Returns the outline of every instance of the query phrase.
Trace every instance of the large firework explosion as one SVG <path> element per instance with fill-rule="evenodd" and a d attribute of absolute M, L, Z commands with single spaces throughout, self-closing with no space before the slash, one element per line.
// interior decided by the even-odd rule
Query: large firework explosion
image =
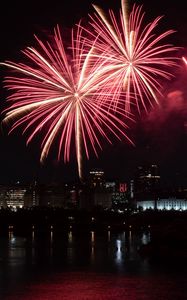
<path fill-rule="evenodd" d="M 120 17 L 119 22 L 111 9 L 109 13 L 109 21 L 101 9 L 94 5 L 96 13 L 91 19 L 91 30 L 85 28 L 80 23 L 76 26 L 76 30 L 72 30 L 71 46 L 65 48 L 58 25 L 54 32 L 53 41 L 42 41 L 36 37 L 38 48 L 29 47 L 22 52 L 28 62 L 18 63 L 7 61 L 1 64 L 11 69 L 13 73 L 5 78 L 5 87 L 11 92 L 7 99 L 8 106 L 3 112 L 5 116 L 3 122 L 12 122 L 10 133 L 18 127 L 23 128 L 23 133 L 27 133 L 27 144 L 39 134 L 43 134 L 41 148 L 41 163 L 46 158 L 52 145 L 57 141 L 58 145 L 58 160 L 63 155 L 65 162 L 69 161 L 73 148 L 75 146 L 79 177 L 82 178 L 81 161 L 83 150 L 89 159 L 90 148 L 97 156 L 98 148 L 102 149 L 102 139 L 112 142 L 112 135 L 120 139 L 125 137 L 128 142 L 132 143 L 126 132 L 128 120 L 131 120 L 131 108 L 133 104 L 140 113 L 142 105 L 146 111 L 148 103 L 158 102 L 156 94 L 161 92 L 160 78 L 169 79 L 172 74 L 166 68 L 176 66 L 175 56 L 169 54 L 178 49 L 169 44 L 162 44 L 163 39 L 172 33 L 172 29 L 157 36 L 153 33 L 161 17 L 156 18 L 153 22 L 144 27 L 142 25 L 144 14 L 141 7 L 135 5 L 129 16 L 126 11 L 126 1 L 121 1 Z M 85 36 L 85 32 L 89 34 L 90 40 Z"/>
<path fill-rule="evenodd" d="M 90 65 L 90 56 L 94 47 L 85 48 L 81 40 L 81 27 L 78 27 L 76 33 L 72 33 L 72 42 L 71 51 L 65 50 L 59 28 L 54 30 L 54 39 L 52 43 L 48 42 L 44 43 L 36 37 L 40 50 L 30 47 L 22 52 L 29 60 L 31 64 L 16 63 L 8 61 L 2 64 L 12 69 L 17 72 L 11 76 L 5 78 L 5 87 L 13 92 L 7 98 L 9 106 L 4 111 L 5 115 L 4 122 L 12 121 L 12 126 L 10 132 L 20 126 L 24 126 L 23 133 L 28 133 L 27 144 L 41 131 L 45 134 L 42 141 L 41 162 L 45 159 L 55 139 L 58 139 L 58 159 L 60 159 L 62 150 L 64 154 L 64 162 L 69 161 L 72 147 L 75 147 L 78 166 L 79 177 L 82 178 L 81 161 L 82 151 L 85 150 L 88 159 L 90 145 L 97 156 L 97 148 L 103 149 L 99 138 L 102 137 L 111 143 L 111 135 L 120 139 L 125 137 L 128 141 L 132 143 L 126 134 L 127 124 L 123 121 L 131 118 L 127 115 L 122 105 L 116 109 L 110 103 L 110 97 L 112 97 L 102 84 L 102 74 L 100 77 L 100 71 L 101 65 L 98 59 L 94 64 Z"/>
<path fill-rule="evenodd" d="M 86 34 L 90 34 L 94 40 L 95 53 L 93 55 L 93 59 L 98 56 L 102 57 L 103 71 L 105 73 L 109 87 L 114 95 L 113 100 L 117 103 L 120 92 L 125 91 L 125 106 L 127 111 L 131 110 L 132 104 L 134 104 L 140 113 L 142 108 L 147 111 L 147 107 L 154 105 L 155 102 L 159 103 L 157 95 L 161 96 L 162 84 L 163 79 L 170 79 L 173 75 L 173 67 L 177 66 L 175 53 L 178 48 L 170 44 L 164 42 L 166 38 L 174 32 L 173 30 L 166 31 L 160 34 L 156 34 L 156 30 L 159 22 L 162 17 L 158 17 L 148 24 L 144 25 L 144 13 L 142 7 L 134 4 L 130 14 L 127 13 L 127 1 L 121 0 L 121 8 L 118 15 L 114 14 L 113 10 L 109 10 L 108 16 L 102 9 L 95 5 L 93 5 L 96 12 L 94 15 L 90 15 L 90 21 L 91 29 L 85 29 Z M 90 44 L 90 39 L 87 39 L 87 43 Z"/>

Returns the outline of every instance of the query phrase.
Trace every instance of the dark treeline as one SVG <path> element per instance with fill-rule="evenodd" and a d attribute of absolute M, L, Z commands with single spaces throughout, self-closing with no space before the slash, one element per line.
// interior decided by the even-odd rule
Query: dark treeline
<path fill-rule="evenodd" d="M 149 229 L 153 235 L 156 232 L 163 232 L 167 227 L 178 232 L 184 232 L 185 228 L 187 228 L 187 211 L 160 211 L 148 210 L 144 212 L 134 213 L 121 213 L 108 210 L 104 210 L 100 208 L 96 208 L 91 211 L 74 209 L 69 209 L 46 207 L 35 207 L 28 209 L 24 208 L 13 211 L 9 209 L 0 209 L 0 233 L 6 232 L 11 229 L 16 233 L 27 233 L 33 231 L 41 232 L 53 230 L 55 231 L 74 230 L 80 230 L 84 231 L 89 230 L 134 230 L 138 231 L 140 230 Z"/>
<path fill-rule="evenodd" d="M 18 209 L 17 211 L 13 211 L 9 209 L 0 209 L 0 232 L 5 232 L 10 229 L 17 233 L 26 233 L 34 230 L 38 232 L 43 232 L 51 230 L 57 231 L 72 230 L 108 230 L 112 227 L 114 229 L 123 229 L 128 219 L 128 215 L 120 214 L 115 212 L 109 211 L 105 211 L 101 209 L 97 208 L 91 211 L 72 209 L 57 208 L 47 207 L 34 207 L 36 208 L 22 209 Z"/>

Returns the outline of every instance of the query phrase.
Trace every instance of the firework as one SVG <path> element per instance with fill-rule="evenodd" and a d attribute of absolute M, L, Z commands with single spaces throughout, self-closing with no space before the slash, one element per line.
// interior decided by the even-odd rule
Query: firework
<path fill-rule="evenodd" d="M 182 57 L 182 59 L 187 66 L 187 61 L 185 57 Z"/>
<path fill-rule="evenodd" d="M 109 10 L 109 17 L 97 6 L 93 5 L 96 13 L 90 17 L 91 30 L 85 29 L 86 33 L 91 35 L 95 39 L 94 46 L 97 54 L 93 53 L 93 60 L 97 57 L 102 57 L 102 70 L 105 74 L 107 79 L 105 83 L 110 91 L 114 94 L 113 100 L 117 102 L 119 98 L 119 91 L 125 91 L 125 106 L 127 111 L 130 111 L 133 103 L 140 113 L 142 107 L 146 110 L 149 105 L 153 106 L 154 102 L 158 103 L 158 95 L 161 95 L 161 88 L 162 90 L 161 80 L 171 78 L 172 74 L 169 68 L 176 66 L 176 58 L 173 53 L 177 48 L 170 44 L 163 44 L 163 40 L 173 33 L 173 30 L 169 30 L 158 35 L 154 33 L 157 27 L 161 17 L 157 17 L 154 21 L 144 26 L 143 24 L 144 18 L 144 13 L 141 6 L 134 5 L 130 15 L 127 11 L 127 4 L 125 0 L 121 0 L 121 8 L 119 12 L 119 20 L 112 10 Z M 90 39 L 86 41 L 90 45 Z"/>
<path fill-rule="evenodd" d="M 103 87 L 106 79 L 101 71 L 102 64 L 99 58 L 93 63 L 89 60 L 94 50 L 93 46 L 89 47 L 85 46 L 81 36 L 81 26 L 78 26 L 77 30 L 72 32 L 72 47 L 65 49 L 61 33 L 58 26 L 54 29 L 53 42 L 46 41 L 45 43 L 36 37 L 39 49 L 31 47 L 26 48 L 23 53 L 28 61 L 27 63 L 18 63 L 6 61 L 0 64 L 10 68 L 14 74 L 10 76 L 6 76 L 5 81 L 5 86 L 11 93 L 7 98 L 8 107 L 4 111 L 5 115 L 4 122 L 12 122 L 10 132 L 19 127 L 23 128 L 23 133 L 27 133 L 27 144 L 32 141 L 34 137 L 43 133 L 41 147 L 41 162 L 43 162 L 47 156 L 52 145 L 57 141 L 58 145 L 58 158 L 59 160 L 63 151 L 64 162 L 69 162 L 72 148 L 75 146 L 79 177 L 82 178 L 81 161 L 81 156 L 83 149 L 88 159 L 91 148 L 97 156 L 98 154 L 98 148 L 102 149 L 101 138 L 112 144 L 111 135 L 119 139 L 125 138 L 132 143 L 126 134 L 128 117 L 122 106 L 117 108 L 111 103 L 110 98 L 114 96 L 108 90 Z"/>

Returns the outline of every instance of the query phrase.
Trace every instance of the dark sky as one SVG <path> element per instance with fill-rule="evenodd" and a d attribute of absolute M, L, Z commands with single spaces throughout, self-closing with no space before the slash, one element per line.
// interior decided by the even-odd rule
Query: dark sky
<path fill-rule="evenodd" d="M 187 185 L 187 136 L 186 132 L 187 116 L 186 106 L 187 96 L 187 67 L 179 60 L 179 68 L 173 71 L 174 79 L 168 82 L 163 82 L 164 90 L 164 98 L 160 99 L 161 108 L 155 108 L 147 115 L 143 114 L 137 118 L 137 122 L 129 133 L 137 146 L 133 147 L 124 142 L 116 143 L 112 146 L 105 145 L 98 159 L 91 154 L 90 161 L 84 161 L 83 165 L 85 174 L 92 168 L 97 167 L 103 168 L 108 178 L 119 178 L 123 180 L 128 180 L 133 176 L 136 166 L 146 163 L 154 163 L 159 164 L 163 180 L 170 182 L 180 181 Z M 64 1 L 60 0 L 46 1 L 21 1 L 5 1 L 1 6 L 0 26 L 1 33 L 0 61 L 22 59 L 21 50 L 28 46 L 35 45 L 34 34 L 48 34 L 56 24 L 60 24 L 64 31 L 68 33 L 72 26 L 82 18 L 88 20 L 88 13 L 93 13 L 92 1 L 87 0 L 76 1 L 70 0 Z M 22 182 L 30 182 L 36 178 L 43 182 L 77 180 L 77 174 L 75 161 L 69 164 L 57 163 L 52 154 L 43 167 L 39 163 L 40 145 L 36 143 L 32 143 L 26 148 L 25 139 L 19 130 L 7 137 L 7 130 L 3 129 L 0 134 L 0 183 L 21 181 Z M 159 28 L 162 32 L 166 29 L 173 29 L 177 32 L 171 36 L 171 43 L 183 48 L 176 54 L 179 56 L 187 54 L 187 5 L 181 1 L 175 2 L 159 0 L 152 1 L 148 0 L 136 2 L 143 5 L 146 22 L 152 21 L 156 16 L 165 15 L 159 24 Z M 110 1 L 98 1 L 93 2 L 106 9 L 110 8 L 117 10 L 120 6 L 120 1 L 116 0 Z M 1 110 L 5 103 L 5 92 L 2 88 L 1 80 Z M 129 0 L 129 7 L 135 2 Z M 5 73 L 4 68 L 1 74 Z"/>

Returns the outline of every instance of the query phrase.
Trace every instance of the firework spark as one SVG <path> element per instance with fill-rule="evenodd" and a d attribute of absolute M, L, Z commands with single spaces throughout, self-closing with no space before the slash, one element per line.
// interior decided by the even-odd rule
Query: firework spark
<path fill-rule="evenodd" d="M 158 102 L 158 98 L 157 94 L 161 96 L 161 79 L 170 79 L 172 75 L 168 68 L 176 66 L 176 58 L 172 53 L 178 49 L 170 44 L 162 44 L 163 40 L 175 31 L 169 30 L 157 36 L 154 32 L 157 27 L 161 17 L 157 17 L 154 21 L 144 26 L 143 24 L 144 18 L 144 14 L 142 10 L 142 6 L 138 6 L 134 5 L 130 14 L 127 13 L 127 4 L 125 0 L 121 0 L 121 8 L 119 12 L 119 21 L 112 10 L 109 10 L 109 17 L 107 18 L 105 13 L 98 6 L 93 5 L 96 12 L 91 18 L 91 30 L 85 29 L 86 32 L 94 36 L 95 40 L 94 47 L 98 54 L 93 54 L 94 60 L 97 55 L 103 58 L 103 72 L 105 72 L 109 89 L 114 95 L 113 100 L 117 103 L 119 95 L 119 90 L 126 92 L 125 102 L 126 110 L 130 112 L 132 104 L 136 106 L 139 112 L 142 106 L 146 111 L 148 106 Z M 134 97 L 134 103 L 129 99 Z M 90 44 L 90 40 L 86 41 Z"/>
<path fill-rule="evenodd" d="M 182 57 L 182 59 L 187 66 L 187 59 L 184 57 Z"/>
<path fill-rule="evenodd" d="M 27 144 L 39 134 L 44 134 L 42 139 L 41 150 L 41 163 L 46 158 L 53 143 L 58 139 L 58 159 L 60 159 L 62 151 L 64 154 L 64 162 L 69 162 L 72 148 L 75 147 L 78 166 L 79 177 L 82 178 L 81 161 L 81 154 L 84 148 L 88 160 L 90 148 L 98 155 L 98 148 L 102 149 L 101 138 L 112 144 L 111 136 L 121 139 L 125 137 L 131 144 L 132 142 L 126 134 L 127 126 L 127 119 L 132 119 L 126 113 L 123 107 L 114 108 L 110 100 L 111 95 L 109 91 L 102 88 L 105 78 L 102 80 L 101 64 L 99 59 L 92 63 L 90 58 L 94 50 L 93 45 L 89 48 L 84 46 L 81 36 L 81 26 L 79 26 L 75 33 L 72 29 L 72 47 L 69 49 L 65 49 L 58 25 L 54 32 L 53 43 L 46 41 L 45 43 L 36 37 L 37 42 L 39 46 L 39 51 L 32 47 L 28 47 L 23 52 L 30 63 L 17 63 L 7 61 L 1 64 L 11 69 L 16 73 L 5 78 L 5 87 L 12 92 L 7 99 L 9 105 L 4 111 L 5 115 L 4 122 L 12 121 L 11 132 L 20 126 L 24 128 L 22 133 L 27 133 Z"/>

